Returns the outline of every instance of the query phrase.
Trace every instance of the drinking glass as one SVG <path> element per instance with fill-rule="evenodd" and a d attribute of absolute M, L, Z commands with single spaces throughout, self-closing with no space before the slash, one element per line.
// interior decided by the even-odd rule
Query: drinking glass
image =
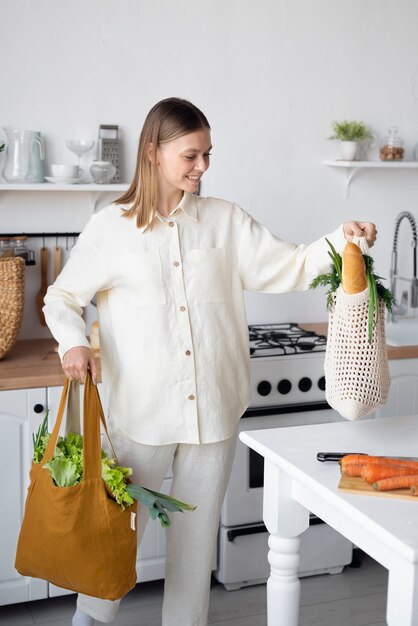
<path fill-rule="evenodd" d="M 90 151 L 94 147 L 95 141 L 93 140 L 78 139 L 76 140 L 66 140 L 65 143 L 67 148 L 78 156 L 78 165 L 80 169 L 80 164 L 81 156 Z"/>

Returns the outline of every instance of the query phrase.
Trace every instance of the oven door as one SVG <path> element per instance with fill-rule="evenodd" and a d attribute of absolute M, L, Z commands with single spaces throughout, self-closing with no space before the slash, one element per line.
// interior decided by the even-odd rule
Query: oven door
<path fill-rule="evenodd" d="M 221 511 L 221 526 L 233 526 L 257 523 L 262 521 L 263 505 L 264 458 L 249 448 L 238 439 L 237 446 L 230 479 Z M 241 419 L 239 425 L 239 431 L 317 424 L 338 421 L 344 421 L 338 413 L 329 407 L 326 401 L 314 404 L 272 407 L 252 408 L 248 409 Z"/>

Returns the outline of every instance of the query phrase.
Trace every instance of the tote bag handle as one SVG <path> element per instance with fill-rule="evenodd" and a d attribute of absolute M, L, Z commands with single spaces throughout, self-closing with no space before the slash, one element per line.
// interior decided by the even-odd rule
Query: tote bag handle
<path fill-rule="evenodd" d="M 83 480 L 94 478 L 101 478 L 101 448 L 100 429 L 99 425 L 101 420 L 113 453 L 114 453 L 113 447 L 108 434 L 106 422 L 98 391 L 97 386 L 93 384 L 90 373 L 88 371 L 84 385 L 83 418 Z M 74 383 L 66 379 L 60 401 L 56 421 L 47 446 L 41 465 L 53 458 L 66 405 L 67 405 L 70 386 Z"/>

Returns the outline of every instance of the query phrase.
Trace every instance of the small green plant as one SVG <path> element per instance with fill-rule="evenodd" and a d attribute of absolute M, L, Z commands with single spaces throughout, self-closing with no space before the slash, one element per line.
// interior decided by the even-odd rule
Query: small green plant
<path fill-rule="evenodd" d="M 0 152 L 2 152 L 5 148 L 5 144 L 4 142 L 0 142 Z"/>
<path fill-rule="evenodd" d="M 373 136 L 367 127 L 364 122 L 355 120 L 351 121 L 344 120 L 342 121 L 332 121 L 332 128 L 333 134 L 328 139 L 332 140 L 349 141 L 361 141 L 367 139 L 371 139 Z"/>

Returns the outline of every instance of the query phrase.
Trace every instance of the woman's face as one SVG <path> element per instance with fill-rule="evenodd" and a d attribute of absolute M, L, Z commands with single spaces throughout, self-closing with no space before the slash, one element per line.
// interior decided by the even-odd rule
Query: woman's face
<path fill-rule="evenodd" d="M 171 141 L 160 144 L 157 150 L 157 159 L 159 183 L 160 191 L 164 191 L 168 193 L 178 190 L 193 192 L 198 190 L 199 182 L 203 174 L 209 167 L 211 144 L 211 138 L 209 129 L 202 129 L 177 138 Z"/>

